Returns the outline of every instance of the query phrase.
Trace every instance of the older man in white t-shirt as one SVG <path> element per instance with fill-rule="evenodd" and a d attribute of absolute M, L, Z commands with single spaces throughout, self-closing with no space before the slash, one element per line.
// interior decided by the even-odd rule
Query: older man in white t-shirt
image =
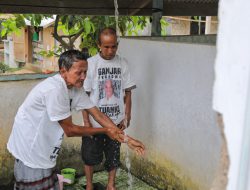
<path fill-rule="evenodd" d="M 86 59 L 82 53 L 76 50 L 70 50 L 63 53 L 59 59 L 59 67 L 60 73 L 46 79 L 33 88 L 19 109 L 16 115 L 12 131 L 8 142 L 7 147 L 10 152 L 16 159 L 14 169 L 15 177 L 16 181 L 15 185 L 15 189 L 23 190 L 40 189 L 58 189 L 58 185 L 56 176 L 53 171 L 63 138 L 64 134 L 69 137 L 99 134 L 103 133 L 108 135 L 111 138 L 122 142 L 124 137 L 122 133 L 110 119 L 103 114 L 92 104 L 82 87 L 86 75 L 87 67 L 87 63 Z M 72 123 L 71 110 L 87 110 L 103 128 L 92 128 L 79 126 Z M 131 138 L 131 148 L 135 148 L 136 152 L 143 152 L 144 148 L 143 144 Z"/>

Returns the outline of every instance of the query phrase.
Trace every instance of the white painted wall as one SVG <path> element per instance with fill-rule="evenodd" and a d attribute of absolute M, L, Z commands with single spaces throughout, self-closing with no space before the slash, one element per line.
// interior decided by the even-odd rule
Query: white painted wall
<path fill-rule="evenodd" d="M 250 190 L 250 183 L 249 185 L 250 178 L 250 127 L 250 64 L 250 10 L 250 0 L 221 0 L 219 4 L 219 17 L 220 23 L 218 32 L 216 66 L 216 80 L 214 86 L 214 101 L 213 106 L 216 111 L 222 113 L 225 126 L 225 135 L 227 139 L 230 163 L 228 178 L 229 179 L 228 183 L 227 190 Z"/>
<path fill-rule="evenodd" d="M 134 91 L 133 98 L 133 110 L 131 126 L 129 130 L 129 134 L 142 140 L 147 146 L 147 154 L 144 159 L 157 163 L 161 158 L 171 161 L 180 167 L 181 171 L 175 171 L 184 173 L 184 176 L 190 177 L 199 185 L 201 190 L 207 190 L 211 185 L 219 159 L 220 143 L 219 129 L 216 125 L 215 114 L 212 110 L 212 86 L 214 78 L 213 65 L 215 54 L 215 46 L 191 44 L 163 42 L 146 40 L 125 39 L 121 39 L 120 50 L 121 54 L 129 60 L 132 73 L 135 78 L 138 88 Z M 14 116 L 17 109 L 28 92 L 38 81 L 22 81 L 18 82 L 1 82 L 0 94 L 5 101 L 2 102 L 0 112 L 1 135 L 3 151 L 5 147 L 11 129 Z M 80 138 L 77 141 L 72 143 L 72 147 L 79 151 Z M 76 156 L 79 160 L 73 162 L 81 165 L 80 157 Z M 3 153 L 7 156 L 7 150 Z M 12 164 L 7 166 L 12 168 Z M 8 171 L 14 172 L 10 168 Z M 11 162 L 9 157 L 8 162 Z"/>
<path fill-rule="evenodd" d="M 205 45 L 163 42 L 146 40 L 125 39 L 121 39 L 119 52 L 129 60 L 130 68 L 135 79 L 138 87 L 133 93 L 133 109 L 131 126 L 128 131 L 131 135 L 136 137 L 143 141 L 147 147 L 147 154 L 146 158 L 152 161 L 157 160 L 156 155 L 161 155 L 166 158 L 171 160 L 179 166 L 183 172 L 199 185 L 202 190 L 209 189 L 215 174 L 216 167 L 218 166 L 219 156 L 221 142 L 219 134 L 219 130 L 216 124 L 215 113 L 212 109 L 212 89 L 214 78 L 214 73 L 213 69 L 216 50 L 215 46 Z"/>
<path fill-rule="evenodd" d="M 4 42 L 4 60 L 5 64 L 12 68 L 17 68 L 18 66 L 18 65 L 15 60 L 14 49 L 14 42 L 12 37 L 8 37 L 8 39 L 7 40 L 3 40 Z"/>

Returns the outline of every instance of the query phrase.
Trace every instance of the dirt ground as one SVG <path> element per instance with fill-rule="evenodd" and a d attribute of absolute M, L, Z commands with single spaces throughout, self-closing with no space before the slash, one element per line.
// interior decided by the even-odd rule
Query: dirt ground
<path fill-rule="evenodd" d="M 24 68 L 13 72 L 10 73 L 13 74 L 22 74 L 33 73 L 37 73 L 33 71 L 25 68 Z"/>
<path fill-rule="evenodd" d="M 20 74 L 25 74 L 38 73 L 49 74 L 55 72 L 55 71 L 50 70 L 46 69 L 42 69 L 38 66 L 33 64 L 28 63 L 30 64 L 26 64 L 24 67 L 15 69 L 13 70 L 7 71 L 4 73 L 0 73 L 0 75 L 5 75 Z"/>

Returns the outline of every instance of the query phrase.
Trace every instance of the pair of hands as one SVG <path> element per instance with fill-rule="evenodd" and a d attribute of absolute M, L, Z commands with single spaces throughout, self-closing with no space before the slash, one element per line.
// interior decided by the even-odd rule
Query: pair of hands
<path fill-rule="evenodd" d="M 140 141 L 133 138 L 129 136 L 124 134 L 124 133 L 121 129 L 117 128 L 109 128 L 107 134 L 111 139 L 116 140 L 122 143 L 127 143 L 130 149 L 134 150 L 137 154 L 138 155 L 144 155 L 145 153 L 145 148 L 144 144 Z"/>
<path fill-rule="evenodd" d="M 134 139 L 130 137 L 130 139 L 128 139 L 127 145 L 128 145 L 130 149 L 134 150 L 137 154 L 138 155 L 144 155 L 145 153 L 145 147 L 143 143 L 138 140 Z"/>
<path fill-rule="evenodd" d="M 118 127 L 111 127 L 107 130 L 107 134 L 111 139 L 116 140 L 122 143 L 126 142 L 125 141 L 124 136 L 124 129 L 128 128 L 128 127 L 130 123 L 130 119 L 128 120 L 129 119 L 125 119 L 118 125 L 116 126 Z"/>
<path fill-rule="evenodd" d="M 117 127 L 112 127 L 106 128 L 106 130 L 105 134 L 109 136 L 111 139 L 119 141 L 121 143 L 127 143 L 130 149 L 134 150 L 138 155 L 144 155 L 145 151 L 145 147 L 141 141 L 134 139 L 131 137 L 125 134 L 123 130 L 127 128 L 128 125 L 129 127 L 129 121 L 123 120 L 119 126 L 119 128 Z M 89 123 L 86 122 L 84 126 L 87 127 L 92 127 L 91 123 L 87 122 Z"/>

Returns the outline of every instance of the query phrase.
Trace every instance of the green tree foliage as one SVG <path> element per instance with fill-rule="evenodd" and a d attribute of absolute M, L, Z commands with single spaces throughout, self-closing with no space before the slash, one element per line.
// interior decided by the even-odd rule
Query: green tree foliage
<path fill-rule="evenodd" d="M 7 34 L 14 33 L 19 33 L 21 28 L 23 28 L 25 25 L 25 19 L 29 21 L 30 21 L 32 26 L 37 27 L 40 25 L 42 19 L 46 19 L 47 18 L 52 17 L 52 15 L 31 14 L 14 14 L 13 16 L 7 19 L 2 20 L 1 25 L 1 37 L 3 37 L 7 35 Z"/>
<path fill-rule="evenodd" d="M 115 16 L 94 16 L 72 15 L 56 15 L 54 31 L 51 35 L 62 45 L 59 47 L 55 47 L 56 51 L 62 50 L 75 49 L 73 48 L 87 49 L 90 55 L 93 55 L 97 53 L 97 45 L 96 43 L 99 31 L 101 29 L 105 27 L 116 27 Z M 3 21 L 1 25 L 2 25 L 1 35 L 2 37 L 13 32 L 18 33 L 19 29 L 25 26 L 25 20 L 28 20 L 35 29 L 41 24 L 42 19 L 51 18 L 53 17 L 53 15 L 31 14 L 16 14 L 10 18 Z M 149 18 L 144 16 L 119 16 L 118 25 L 121 36 L 130 35 L 137 35 L 139 31 L 143 29 L 149 21 Z M 74 43 L 78 37 L 82 36 L 82 42 L 79 47 L 74 47 Z M 46 57 L 46 50 L 40 53 Z M 51 50 L 47 52 L 47 56 L 51 56 Z M 62 34 L 58 31 L 62 31 L 63 35 Z"/>
<path fill-rule="evenodd" d="M 1 72 L 5 73 L 9 68 L 9 66 L 1 62 L 0 63 L 0 72 Z"/>

